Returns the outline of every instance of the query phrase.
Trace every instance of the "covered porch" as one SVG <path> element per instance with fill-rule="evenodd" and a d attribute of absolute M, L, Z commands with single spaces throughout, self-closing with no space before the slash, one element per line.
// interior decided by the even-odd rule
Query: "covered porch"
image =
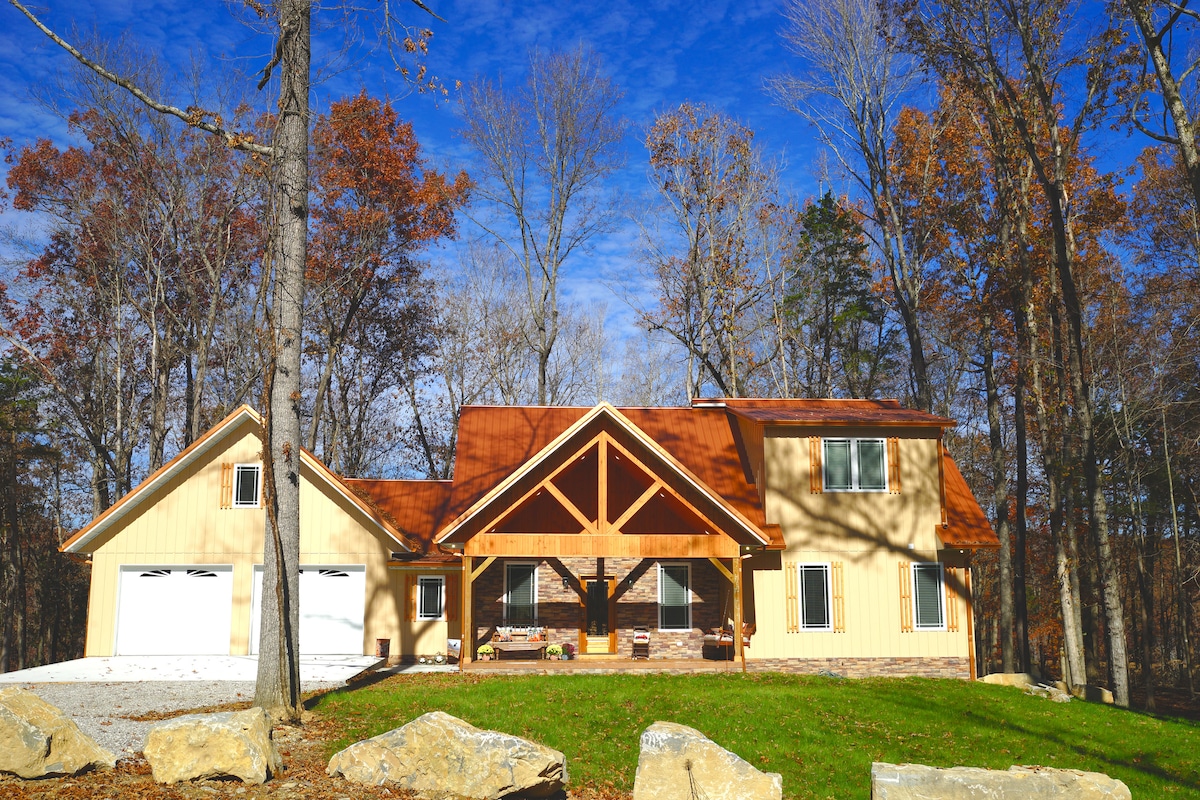
<path fill-rule="evenodd" d="M 711 629 L 743 630 L 747 588 L 743 586 L 742 556 L 772 544 L 764 532 L 621 416 L 600 405 L 451 523 L 437 541 L 462 555 L 463 665 L 473 664 L 479 646 L 510 635 L 512 628 L 563 646 L 581 658 L 606 657 L 632 667 L 635 631 L 649 637 L 648 660 L 744 660 L 743 639 L 735 636 L 727 647 L 706 647 L 704 637 Z M 507 658 L 510 650 L 540 651 L 536 648 L 500 647 Z"/>

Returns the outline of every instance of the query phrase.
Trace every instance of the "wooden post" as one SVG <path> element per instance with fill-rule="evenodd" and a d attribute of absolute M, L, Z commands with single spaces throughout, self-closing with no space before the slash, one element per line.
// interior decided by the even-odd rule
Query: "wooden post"
<path fill-rule="evenodd" d="M 473 581 L 472 566 L 473 557 L 464 555 L 462 560 L 463 564 L 461 621 L 462 629 L 462 644 L 460 652 L 460 670 L 467 664 L 473 661 L 474 645 L 473 595 L 472 588 Z"/>
<path fill-rule="evenodd" d="M 732 591 L 734 642 L 734 656 L 741 661 L 743 673 L 746 669 L 743 637 L 744 617 L 742 603 L 742 566 L 740 556 L 735 555 L 732 560 L 731 568 L 732 576 Z"/>

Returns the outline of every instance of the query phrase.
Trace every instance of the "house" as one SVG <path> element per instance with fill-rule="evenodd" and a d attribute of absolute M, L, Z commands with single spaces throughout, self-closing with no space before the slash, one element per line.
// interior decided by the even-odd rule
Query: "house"
<path fill-rule="evenodd" d="M 551 642 L 574 644 L 580 654 L 629 658 L 635 629 L 648 632 L 650 658 L 743 658 L 749 668 L 872 674 L 973 676 L 970 553 L 999 545 L 990 525 L 941 441 L 952 420 L 903 408 L 895 401 L 715 399 L 680 408 L 472 407 L 462 409 L 453 481 L 340 479 L 305 452 L 301 477 L 301 651 L 371 653 L 384 641 L 401 658 L 445 652 L 449 642 L 462 641 L 463 662 L 499 632 L 532 626 Z M 264 519 L 260 509 L 260 417 L 243 406 L 64 544 L 63 550 L 92 560 L 86 655 L 173 652 L 242 654 L 254 651 Z"/>

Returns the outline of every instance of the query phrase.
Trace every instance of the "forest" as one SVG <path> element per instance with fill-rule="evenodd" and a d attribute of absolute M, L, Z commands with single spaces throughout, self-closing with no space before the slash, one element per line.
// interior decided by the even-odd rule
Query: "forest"
<path fill-rule="evenodd" d="M 977 660 L 993 671 L 1029 670 L 1111 688 L 1120 704 L 1154 708 L 1156 691 L 1195 692 L 1200 575 L 1200 111 L 1194 41 L 1200 11 L 1160 0 L 1114 0 L 1109 6 L 1053 0 L 785 0 L 778 34 L 795 60 L 789 73 L 754 78 L 818 143 L 825 162 L 821 191 L 799 195 L 735 109 L 684 100 L 641 120 L 621 117 L 621 91 L 589 49 L 531 50 L 526 75 L 506 81 L 496 74 L 448 88 L 415 67 L 413 87 L 451 98 L 466 160 L 450 169 L 432 167 L 399 103 L 361 90 L 309 115 L 307 236 L 300 377 L 303 445 L 341 476 L 445 478 L 452 474 L 457 412 L 465 404 L 670 405 L 705 396 L 899 398 L 905 405 L 958 419 L 946 442 L 996 528 L 1002 548 L 975 560 Z M 242 403 L 268 405 L 272 323 L 271 170 L 261 155 L 157 112 L 88 69 L 75 66 L 56 89 L 56 108 L 81 144 L 5 140 L 4 210 L 37 219 L 37 235 L 3 229 L 0 293 L 0 672 L 81 656 L 89 570 L 58 552 L 59 544 Z M 628 278 L 610 288 L 637 328 L 614 330 L 601 306 L 573 301 L 563 286 L 564 270 L 585 269 L 601 236 L 626 229 Z M 205 100 L 222 129 L 265 138 L 277 122 L 261 99 L 228 89 Z M 110 66 L 156 93 L 172 81 L 161 64 L 116 42 L 95 42 Z M 613 183 L 629 136 L 642 143 L 646 184 L 633 196 Z M 1112 137 L 1129 137 L 1141 151 L 1128 169 L 1104 157 Z M 418 60 L 427 40 L 405 39 Z"/>

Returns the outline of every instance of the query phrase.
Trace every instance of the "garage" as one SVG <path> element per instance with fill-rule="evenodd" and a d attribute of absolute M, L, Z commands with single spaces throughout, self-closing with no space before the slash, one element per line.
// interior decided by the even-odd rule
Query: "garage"
<path fill-rule="evenodd" d="M 363 653 L 363 642 L 365 594 L 365 565 L 305 566 L 300 567 L 300 650 L 302 654 L 359 655 Z M 250 629 L 251 654 L 258 652 L 262 594 L 263 570 L 261 566 L 255 566 Z"/>
<path fill-rule="evenodd" d="M 120 655 L 227 655 L 230 651 L 230 641 L 233 575 L 232 565 L 193 565 L 189 566 L 123 566 L 120 571 L 115 654 Z"/>

